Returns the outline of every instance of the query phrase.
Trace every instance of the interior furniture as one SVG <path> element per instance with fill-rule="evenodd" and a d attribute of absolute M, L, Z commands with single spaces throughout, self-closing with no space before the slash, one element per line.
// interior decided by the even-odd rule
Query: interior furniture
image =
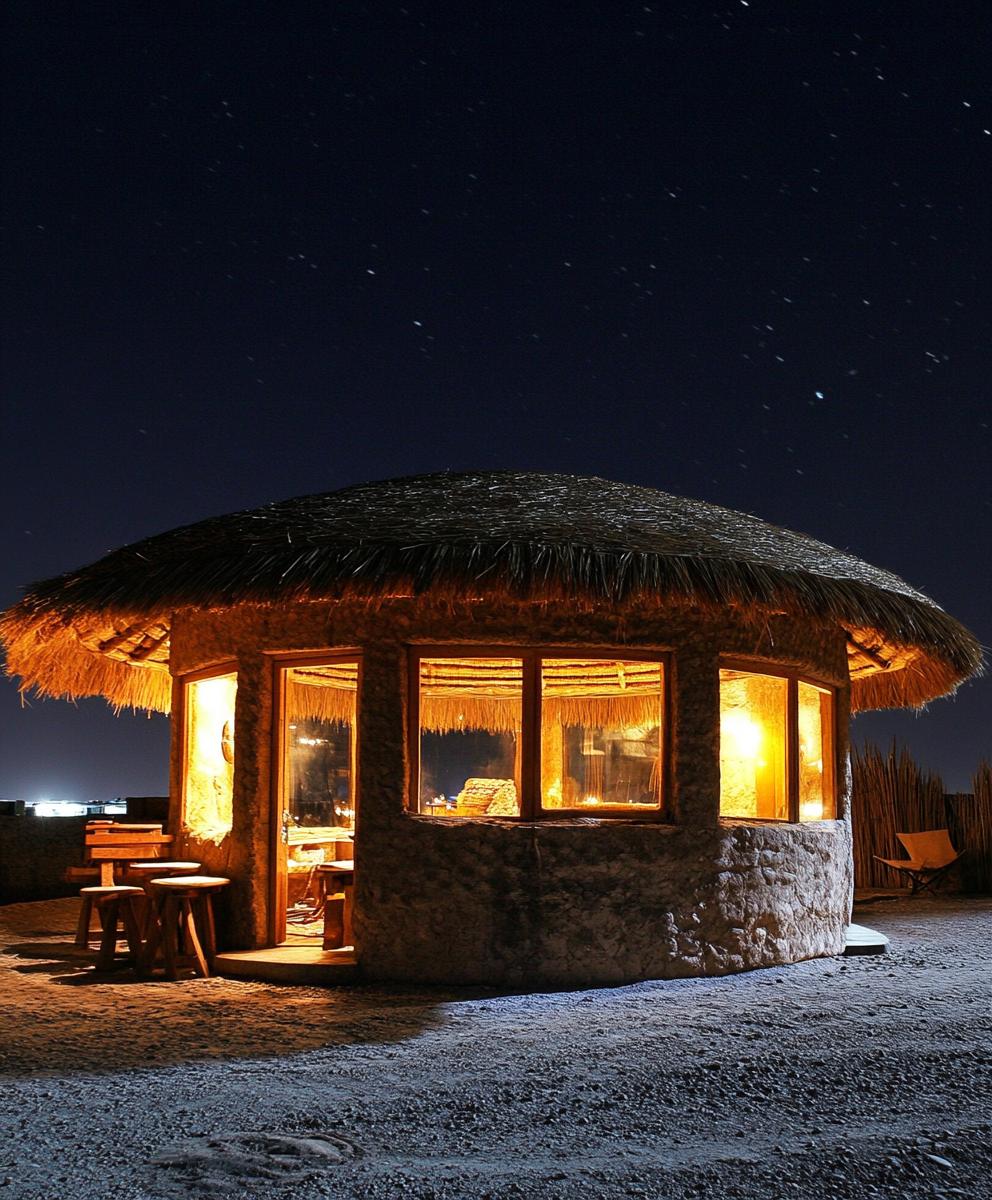
<path fill-rule="evenodd" d="M 338 862 L 318 864 L 315 875 L 318 893 L 315 919 L 322 914 L 324 919 L 323 949 L 336 949 L 353 944 L 352 926 L 351 922 L 354 887 L 354 860 L 343 860 Z"/>

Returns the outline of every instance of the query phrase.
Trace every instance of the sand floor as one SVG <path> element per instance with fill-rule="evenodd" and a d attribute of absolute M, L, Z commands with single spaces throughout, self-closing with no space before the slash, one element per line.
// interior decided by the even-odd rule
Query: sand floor
<path fill-rule="evenodd" d="M 649 983 L 622 988 L 521 996 L 483 991 L 374 987 L 292 988 L 217 979 L 176 984 L 138 981 L 126 971 L 102 977 L 70 952 L 76 900 L 0 907 L 0 1200 L 121 1200 L 212 1195 L 372 1200 L 381 1197 L 589 1200 L 600 1197 L 887 1197 L 992 1197 L 992 899 L 940 898 L 859 906 L 854 919 L 888 934 L 893 944 L 886 956 L 830 959 L 718 979 Z"/>

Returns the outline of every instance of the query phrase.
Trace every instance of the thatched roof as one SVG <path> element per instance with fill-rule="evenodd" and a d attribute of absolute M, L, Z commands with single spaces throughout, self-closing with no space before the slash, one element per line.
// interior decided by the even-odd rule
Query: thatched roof
<path fill-rule="evenodd" d="M 425 475 L 377 482 L 294 499 L 189 525 L 114 551 L 87 567 L 35 585 L 1 620 L 9 672 L 44 694 L 70 696 L 103 694 L 116 704 L 169 709 L 168 638 L 174 611 L 362 596 L 439 593 L 454 597 L 514 596 L 522 600 L 569 599 L 616 605 L 638 601 L 738 607 L 758 615 L 784 611 L 836 623 L 848 631 L 855 705 L 864 708 L 920 704 L 946 692 L 981 669 L 981 650 L 973 634 L 896 576 L 804 535 L 766 524 L 752 516 L 649 489 L 592 478 L 495 471 Z"/>

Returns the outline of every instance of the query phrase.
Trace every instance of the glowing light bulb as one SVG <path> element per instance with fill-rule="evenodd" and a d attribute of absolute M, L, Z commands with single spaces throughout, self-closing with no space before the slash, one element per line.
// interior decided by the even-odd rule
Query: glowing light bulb
<path fill-rule="evenodd" d="M 762 740 L 762 727 L 751 719 L 746 713 L 735 711 L 724 714 L 721 719 L 721 736 L 733 743 L 736 757 L 756 759 Z"/>

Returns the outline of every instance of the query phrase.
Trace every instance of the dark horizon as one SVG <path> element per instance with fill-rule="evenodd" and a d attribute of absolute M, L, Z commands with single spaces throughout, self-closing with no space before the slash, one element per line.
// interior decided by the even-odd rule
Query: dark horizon
<path fill-rule="evenodd" d="M 992 101 L 985 55 L 990 12 L 841 4 L 740 3 L 716 11 L 620 4 L 606 9 L 472 10 L 442 5 L 302 7 L 289 13 L 269 4 L 112 12 L 81 2 L 60 7 L 58 21 L 32 0 L 9 3 L 3 51 L 3 254 L 4 538 L 0 606 L 12 605 L 26 585 L 92 561 L 109 549 L 198 519 L 355 482 L 436 470 L 500 467 L 594 475 L 674 491 L 802 531 L 901 575 L 992 645 L 988 579 L 992 548 L 989 274 Z M 0 687 L 0 795 L 25 799 L 164 794 L 168 784 L 168 719 L 112 714 L 103 700 L 22 702 L 8 679 Z M 853 724 L 854 741 L 900 739 L 953 790 L 967 790 L 981 756 L 992 757 L 992 680 L 986 675 L 924 711 L 863 714 Z"/>

